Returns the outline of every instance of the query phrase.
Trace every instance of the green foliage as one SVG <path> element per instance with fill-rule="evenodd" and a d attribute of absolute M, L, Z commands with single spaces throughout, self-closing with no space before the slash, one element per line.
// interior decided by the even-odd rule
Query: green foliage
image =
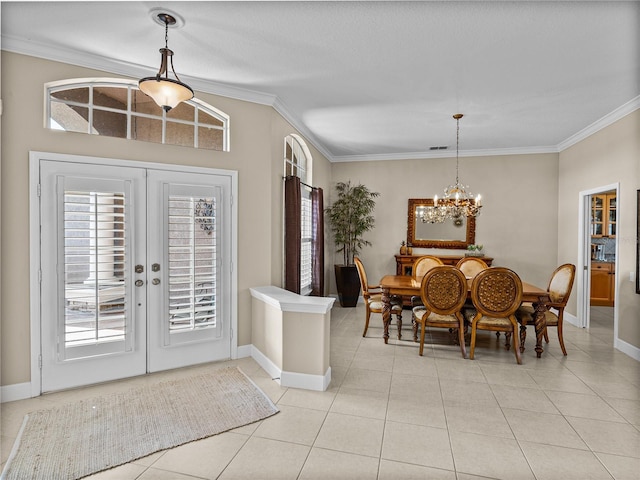
<path fill-rule="evenodd" d="M 378 192 L 371 192 L 365 185 L 352 186 L 350 181 L 346 182 L 340 182 L 336 183 L 337 200 L 325 210 L 330 227 L 333 233 L 337 252 L 343 252 L 345 265 L 354 265 L 353 257 L 358 255 L 364 246 L 370 246 L 371 242 L 364 239 L 363 234 L 372 229 L 375 223 L 373 213 L 376 203 L 374 199 L 380 195 Z"/>

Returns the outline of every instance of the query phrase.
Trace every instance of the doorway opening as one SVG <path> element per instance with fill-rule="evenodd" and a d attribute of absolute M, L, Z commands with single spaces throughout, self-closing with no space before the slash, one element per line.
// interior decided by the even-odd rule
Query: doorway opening
<path fill-rule="evenodd" d="M 618 243 L 616 239 L 618 214 L 617 209 L 618 183 L 581 192 L 581 233 L 580 258 L 582 263 L 580 271 L 582 272 L 578 287 L 578 308 L 579 326 L 587 328 L 605 343 L 613 345 L 617 337 L 616 278 L 618 251 Z"/>

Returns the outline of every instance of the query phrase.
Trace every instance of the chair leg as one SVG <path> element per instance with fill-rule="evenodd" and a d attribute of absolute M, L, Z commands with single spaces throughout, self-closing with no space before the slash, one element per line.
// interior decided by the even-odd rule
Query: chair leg
<path fill-rule="evenodd" d="M 465 335 L 464 328 L 458 328 L 459 340 L 461 352 L 463 358 L 466 358 Z"/>
<path fill-rule="evenodd" d="M 515 353 L 517 364 L 522 364 L 519 341 L 519 336 L 514 332 L 513 336 L 512 334 L 513 340 L 513 346 Z"/>
<path fill-rule="evenodd" d="M 559 340 L 560 345 L 564 356 L 567 356 L 567 354 L 563 339 L 563 324 L 562 320 L 559 320 L 557 326 L 557 332 Z M 545 332 L 546 334 L 546 329 Z"/>
<path fill-rule="evenodd" d="M 418 343 L 418 324 L 414 313 L 412 311 L 412 322 L 413 338 L 414 342 Z"/>
<path fill-rule="evenodd" d="M 425 323 L 422 323 L 420 340 L 419 355 L 422 356 L 423 356 L 424 341 L 425 339 L 426 327 Z"/>
<path fill-rule="evenodd" d="M 476 329 L 472 323 L 471 331 L 470 350 L 469 358 L 473 360 L 474 358 L 475 347 L 476 339 Z"/>
<path fill-rule="evenodd" d="M 543 334 L 544 336 L 544 338 L 546 343 L 549 343 L 549 339 L 548 334 L 546 326 Z"/>
<path fill-rule="evenodd" d="M 508 350 L 510 349 L 511 343 L 511 339 L 512 333 L 510 332 L 505 332 L 505 349 Z"/>
<path fill-rule="evenodd" d="M 402 313 L 398 313 L 400 314 L 397 314 L 397 322 L 398 336 L 398 340 L 400 340 L 402 335 L 401 336 L 402 322 Z"/>
<path fill-rule="evenodd" d="M 520 348 L 521 354 L 525 349 L 524 344 L 525 346 L 526 334 L 526 325 L 520 325 Z"/>
<path fill-rule="evenodd" d="M 371 313 L 368 304 L 366 307 L 366 315 L 364 331 L 362 336 L 365 337 L 368 329 L 370 317 Z"/>

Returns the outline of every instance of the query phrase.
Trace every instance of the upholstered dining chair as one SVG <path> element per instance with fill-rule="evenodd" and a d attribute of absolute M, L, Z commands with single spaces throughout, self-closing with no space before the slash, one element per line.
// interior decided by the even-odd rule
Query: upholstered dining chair
<path fill-rule="evenodd" d="M 412 276 L 417 280 L 421 280 L 429 270 L 435 267 L 444 265 L 441 259 L 437 257 L 429 255 L 425 255 L 418 258 L 414 263 L 412 269 Z M 411 306 L 412 310 L 417 307 L 423 306 L 422 299 L 418 294 L 411 297 Z M 417 341 L 417 332 L 418 328 L 415 315 L 412 312 L 412 322 L 414 341 Z"/>
<path fill-rule="evenodd" d="M 412 276 L 417 279 L 422 278 L 432 267 L 444 265 L 441 259 L 437 257 L 429 255 L 425 255 L 420 257 L 414 262 L 412 270 Z"/>
<path fill-rule="evenodd" d="M 453 335 L 457 334 L 462 356 L 466 359 L 465 337 L 464 339 L 465 321 L 461 311 L 467 296 L 467 282 L 463 273 L 453 266 L 435 266 L 425 274 L 422 280 L 420 293 L 423 305 L 414 308 L 415 321 L 421 325 L 419 356 L 423 355 L 426 327 L 448 328 Z"/>
<path fill-rule="evenodd" d="M 557 332 L 560 345 L 563 355 L 567 355 L 563 339 L 563 313 L 569 298 L 575 278 L 575 265 L 571 264 L 563 264 L 556 268 L 552 274 L 547 289 L 549 301 L 544 304 L 546 308 L 545 315 L 546 323 L 547 327 L 557 327 Z M 525 303 L 517 310 L 516 315 L 521 325 L 520 330 L 520 340 L 523 347 L 526 336 L 526 326 L 534 323 L 534 317 L 535 311 L 532 303 Z M 547 329 L 545 329 L 544 334 L 545 341 L 549 343 Z M 550 311 L 553 308 L 557 313 Z"/>
<path fill-rule="evenodd" d="M 481 271 L 488 268 L 488 265 L 481 259 L 477 257 L 464 257 L 457 262 L 456 267 L 464 274 L 467 279 L 471 280 Z M 465 318 L 469 318 L 477 313 L 470 298 L 465 301 L 463 309 Z M 499 338 L 500 332 L 496 332 L 496 336 Z"/>
<path fill-rule="evenodd" d="M 362 293 L 366 308 L 366 314 L 364 331 L 362 336 L 365 337 L 368 329 L 371 313 L 377 313 L 382 314 L 383 309 L 382 298 L 382 292 L 379 286 L 369 285 L 363 263 L 357 256 L 353 258 L 357 268 L 360 280 Z M 391 315 L 395 314 L 400 326 L 402 321 L 402 308 L 401 299 L 395 298 L 391 298 Z"/>
<path fill-rule="evenodd" d="M 515 314 L 522 302 L 523 289 L 521 280 L 515 272 L 505 267 L 490 267 L 480 272 L 474 277 L 471 287 L 471 296 L 476 312 L 471 321 L 470 359 L 474 359 L 477 330 L 487 330 L 506 333 L 507 339 L 507 348 L 509 348 L 509 337 L 513 338 L 513 346 L 518 365 L 522 363 L 519 345 L 518 322 Z"/>
<path fill-rule="evenodd" d="M 475 277 L 477 273 L 483 270 L 488 268 L 488 266 L 481 258 L 475 257 L 464 257 L 457 262 L 456 266 L 466 277 L 470 279 Z"/>

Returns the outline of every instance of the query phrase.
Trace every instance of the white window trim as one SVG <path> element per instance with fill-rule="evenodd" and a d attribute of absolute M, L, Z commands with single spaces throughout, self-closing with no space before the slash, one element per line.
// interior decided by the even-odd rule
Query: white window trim
<path fill-rule="evenodd" d="M 44 127 L 50 129 L 49 120 L 51 116 L 51 93 L 72 88 L 95 87 L 119 87 L 128 89 L 127 115 L 127 139 L 130 139 L 131 131 L 130 126 L 132 114 L 131 109 L 131 89 L 139 90 L 137 81 L 128 79 L 99 77 L 100 78 L 77 78 L 48 82 L 44 84 Z M 197 148 L 197 135 L 199 126 L 222 131 L 223 139 L 223 146 L 222 151 L 226 152 L 230 151 L 230 118 L 228 114 L 199 99 L 194 98 L 185 102 L 197 110 L 201 110 L 222 122 L 222 127 L 214 126 L 207 124 L 200 124 L 196 114 L 193 122 L 170 118 L 169 122 L 193 125 L 194 129 L 195 146 L 192 148 Z M 165 126 L 167 121 L 166 112 L 162 111 L 162 117 L 136 112 L 135 116 L 162 120 L 163 128 L 162 143 L 164 144 Z M 89 102 L 90 113 L 88 124 L 92 125 L 93 100 L 90 95 Z M 121 110 L 112 109 L 108 107 L 100 106 L 98 110 L 122 113 Z M 60 102 L 67 104 L 74 104 L 74 102 Z"/>

